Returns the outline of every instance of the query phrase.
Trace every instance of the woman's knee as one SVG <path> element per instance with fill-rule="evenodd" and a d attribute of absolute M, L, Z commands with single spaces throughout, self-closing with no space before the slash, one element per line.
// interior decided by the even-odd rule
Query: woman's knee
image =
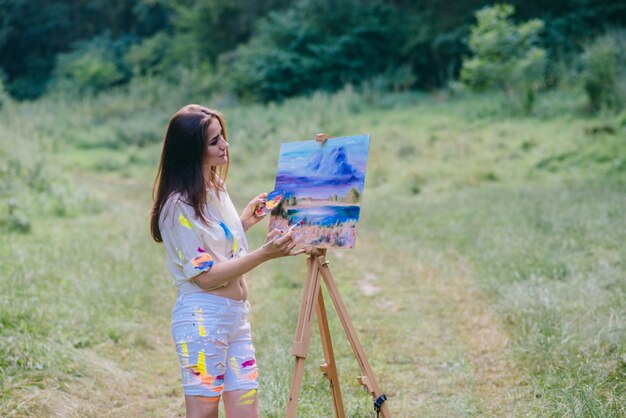
<path fill-rule="evenodd" d="M 220 397 L 189 396 L 185 396 L 186 410 L 186 418 L 218 418 L 218 409 Z"/>
<path fill-rule="evenodd" d="M 258 393 L 257 389 L 245 389 L 243 390 L 227 391 L 223 393 L 225 409 L 228 417 L 236 417 L 257 418 L 259 417 L 258 408 Z"/>

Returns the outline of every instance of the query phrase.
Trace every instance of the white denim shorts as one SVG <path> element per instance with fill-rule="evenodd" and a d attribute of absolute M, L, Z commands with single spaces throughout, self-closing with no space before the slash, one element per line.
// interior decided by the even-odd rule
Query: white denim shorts
<path fill-rule="evenodd" d="M 246 301 L 239 301 L 202 292 L 180 295 L 173 307 L 171 329 L 180 363 L 184 395 L 193 396 L 218 397 L 225 391 L 258 389 L 258 370 L 256 365 L 255 350 L 252 342 L 250 325 L 246 317 L 251 305 Z"/>

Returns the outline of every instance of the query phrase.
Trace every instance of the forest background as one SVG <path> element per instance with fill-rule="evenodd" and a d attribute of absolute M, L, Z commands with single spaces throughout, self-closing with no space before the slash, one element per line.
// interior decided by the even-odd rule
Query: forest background
<path fill-rule="evenodd" d="M 197 102 L 223 110 L 229 123 L 232 158 L 228 181 L 230 193 L 239 209 L 254 195 L 272 189 L 280 142 L 310 139 L 319 131 L 335 135 L 372 134 L 372 141 L 356 249 L 329 253 L 336 279 L 394 416 L 626 416 L 626 78 L 626 3 L 608 0 L 518 1 L 503 4 L 481 1 L 276 0 L 272 1 L 219 0 L 51 1 L 0 0 L 0 389 L 0 416 L 184 416 L 176 357 L 169 333 L 169 314 L 176 295 L 162 261 L 162 248 L 149 240 L 147 221 L 152 185 L 168 120 L 184 103 Z M 270 262 L 249 274 L 252 316 L 261 374 L 261 415 L 284 415 L 292 364 L 290 350 L 306 270 L 302 258 Z M 336 316 L 330 318 L 348 416 L 374 416 L 371 401 L 355 382 L 359 371 Z M 332 416 L 328 387 L 317 368 L 322 348 L 314 336 L 300 403 L 301 416 Z M 251 248 L 262 245 L 266 224 L 250 231 Z"/>

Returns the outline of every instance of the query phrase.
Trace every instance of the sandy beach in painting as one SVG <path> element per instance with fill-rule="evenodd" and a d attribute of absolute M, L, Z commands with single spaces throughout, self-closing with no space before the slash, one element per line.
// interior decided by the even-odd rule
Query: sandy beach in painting
<path fill-rule="evenodd" d="M 299 228 L 294 231 L 294 241 L 299 248 L 310 245 L 321 248 L 329 248 L 333 247 L 346 248 L 353 248 L 355 243 L 357 231 L 357 222 L 347 222 L 341 225 L 324 227 L 319 225 L 305 225 Z M 275 228 L 287 231 L 290 225 L 288 220 L 280 217 L 273 217 L 270 221 L 270 230 Z"/>

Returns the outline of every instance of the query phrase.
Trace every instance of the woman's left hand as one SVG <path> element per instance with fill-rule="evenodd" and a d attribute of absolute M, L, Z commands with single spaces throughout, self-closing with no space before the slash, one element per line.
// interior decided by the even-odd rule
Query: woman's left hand
<path fill-rule="evenodd" d="M 268 214 L 264 213 L 261 215 L 257 214 L 256 210 L 259 206 L 264 205 L 267 200 L 267 193 L 262 193 L 254 198 L 247 204 L 242 213 L 240 217 L 242 223 L 246 231 L 252 226 L 257 223 L 264 218 Z"/>

